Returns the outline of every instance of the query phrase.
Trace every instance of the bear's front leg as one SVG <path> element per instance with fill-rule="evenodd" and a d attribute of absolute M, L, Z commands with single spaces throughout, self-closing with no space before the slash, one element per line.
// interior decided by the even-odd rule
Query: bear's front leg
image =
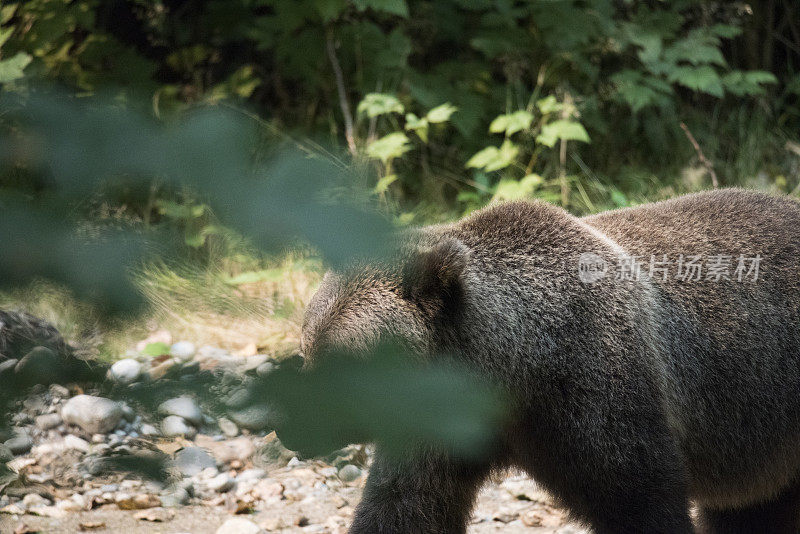
<path fill-rule="evenodd" d="M 378 450 L 372 466 L 361 503 L 357 507 L 349 534 L 459 534 L 465 532 L 477 492 L 491 470 L 490 465 L 457 460 L 443 454 L 428 452 L 415 454 L 411 459 L 398 460 L 389 458 Z"/>

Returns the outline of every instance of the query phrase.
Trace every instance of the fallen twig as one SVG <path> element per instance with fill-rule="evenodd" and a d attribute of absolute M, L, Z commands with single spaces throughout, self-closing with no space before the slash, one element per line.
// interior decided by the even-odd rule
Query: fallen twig
<path fill-rule="evenodd" d="M 682 121 L 680 124 L 688 139 L 696 151 L 701 162 L 705 167 L 709 173 L 712 181 L 712 185 L 714 189 L 718 189 L 719 184 L 717 176 L 710 161 L 707 159 L 697 141 L 688 128 Z"/>

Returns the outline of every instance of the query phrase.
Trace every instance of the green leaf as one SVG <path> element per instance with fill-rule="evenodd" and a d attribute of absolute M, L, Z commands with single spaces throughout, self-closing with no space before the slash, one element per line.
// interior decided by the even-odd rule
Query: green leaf
<path fill-rule="evenodd" d="M 541 132 L 536 139 L 537 142 L 552 148 L 558 140 L 574 140 L 589 143 L 590 139 L 588 134 L 583 126 L 578 122 L 567 120 L 558 120 L 551 123 L 544 125 Z"/>
<path fill-rule="evenodd" d="M 406 120 L 405 129 L 409 131 L 414 131 L 420 138 L 423 142 L 427 143 L 428 139 L 428 134 L 429 122 L 428 118 L 420 118 L 412 113 L 406 114 Z"/>
<path fill-rule="evenodd" d="M 24 72 L 23 71 L 32 60 L 32 56 L 23 52 L 18 52 L 16 55 L 8 59 L 0 61 L 0 83 L 8 83 L 24 77 Z"/>
<path fill-rule="evenodd" d="M 645 107 L 658 104 L 663 102 L 666 96 L 672 92 L 671 86 L 659 78 L 644 75 L 638 71 L 632 70 L 624 70 L 614 74 L 610 79 L 615 86 L 618 96 L 636 113 Z"/>
<path fill-rule="evenodd" d="M 15 28 L 12 26 L 5 28 L 0 28 L 0 49 L 4 45 L 13 33 Z"/>
<path fill-rule="evenodd" d="M 654 34 L 641 35 L 634 42 L 643 48 L 638 52 L 638 56 L 641 61 L 646 64 L 657 62 L 661 56 L 663 48 L 663 44 L 661 36 Z"/>
<path fill-rule="evenodd" d="M 377 93 L 368 93 L 358 105 L 357 112 L 361 114 L 365 114 L 371 118 L 384 114 L 399 113 L 404 113 L 404 107 L 395 96 L 387 94 Z"/>
<path fill-rule="evenodd" d="M 505 136 L 510 136 L 519 131 L 527 130 L 530 126 L 534 118 L 530 112 L 524 110 L 520 110 L 510 114 L 501 115 L 495 118 L 490 125 L 489 130 L 493 133 L 498 133 L 505 132 Z"/>
<path fill-rule="evenodd" d="M 496 185 L 492 200 L 517 200 L 532 197 L 533 193 L 536 189 L 543 181 L 542 176 L 535 174 L 530 174 L 519 180 L 509 179 L 503 179 Z"/>
<path fill-rule="evenodd" d="M 326 454 L 350 443 L 377 442 L 383 450 L 399 458 L 408 459 L 412 449 L 421 444 L 428 444 L 460 457 L 481 458 L 508 417 L 507 398 L 500 389 L 476 376 L 461 365 L 446 358 L 434 358 L 430 364 L 422 365 L 397 350 L 383 346 L 364 358 L 356 358 L 333 354 L 321 359 L 312 369 L 302 372 L 280 367 L 248 388 L 246 404 L 268 405 L 281 415 L 276 421 L 278 436 L 285 446 L 309 456 Z"/>
<path fill-rule="evenodd" d="M 395 174 L 389 174 L 379 179 L 373 191 L 376 194 L 382 194 L 386 192 L 391 184 L 395 182 L 399 177 Z"/>
<path fill-rule="evenodd" d="M 328 22 L 336 18 L 347 9 L 347 0 L 314 0 L 314 6 L 324 21 Z"/>
<path fill-rule="evenodd" d="M 407 5 L 405 0 L 353 0 L 353 2 L 359 11 L 365 11 L 367 8 L 377 12 L 383 12 L 403 17 L 408 17 L 409 14 Z"/>
<path fill-rule="evenodd" d="M 744 71 L 736 70 L 728 73 L 722 78 L 722 82 L 726 90 L 738 96 L 753 95 L 759 95 L 765 93 L 763 84 L 773 84 L 778 82 L 777 78 L 771 73 L 763 71 Z"/>
<path fill-rule="evenodd" d="M 513 164 L 519 153 L 519 147 L 507 138 L 499 148 L 491 146 L 484 149 L 473 155 L 465 166 L 469 168 L 482 168 L 488 172 L 499 170 Z"/>
<path fill-rule="evenodd" d="M 720 41 L 718 37 L 703 30 L 694 30 L 686 37 L 676 41 L 664 51 L 663 56 L 664 60 L 669 63 L 675 64 L 681 61 L 686 61 L 695 65 L 700 65 L 715 64 L 721 66 L 726 66 L 727 64 L 720 50 Z"/>
<path fill-rule="evenodd" d="M 563 109 L 563 104 L 558 102 L 555 96 L 551 95 L 537 101 L 536 105 L 542 114 L 546 114 L 558 112 Z"/>
<path fill-rule="evenodd" d="M 155 357 L 160 356 L 165 354 L 169 354 L 170 348 L 165 342 L 161 342 L 148 343 L 142 351 L 142 354 Z"/>
<path fill-rule="evenodd" d="M 710 27 L 711 32 L 718 36 L 723 38 L 730 39 L 734 38 L 742 34 L 743 31 L 742 28 L 735 26 L 723 24 L 716 24 Z"/>
<path fill-rule="evenodd" d="M 465 166 L 468 168 L 485 168 L 490 163 L 496 159 L 499 152 L 498 147 L 490 146 L 481 150 L 472 156 L 467 162 Z"/>
<path fill-rule="evenodd" d="M 431 123 L 439 123 L 448 121 L 451 115 L 459 109 L 447 102 L 430 110 L 426 115 L 427 120 Z"/>
<path fill-rule="evenodd" d="M 380 160 L 385 164 L 393 159 L 401 156 L 412 148 L 408 137 L 403 132 L 394 132 L 385 136 L 370 143 L 366 150 L 368 156 Z"/>
<path fill-rule="evenodd" d="M 717 72 L 711 66 L 706 65 L 697 67 L 682 66 L 675 68 L 669 75 L 670 80 L 693 90 L 704 92 L 719 97 L 723 96 L 723 88 L 721 80 Z"/>

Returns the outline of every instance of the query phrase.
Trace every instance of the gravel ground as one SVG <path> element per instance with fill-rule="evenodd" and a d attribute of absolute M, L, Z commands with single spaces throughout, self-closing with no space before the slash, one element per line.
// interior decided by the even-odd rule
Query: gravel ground
<path fill-rule="evenodd" d="M 33 386 L 11 407 L 13 427 L 0 436 L 0 460 L 13 471 L 10 479 L 0 471 L 0 534 L 101 532 L 106 533 L 191 533 L 244 534 L 264 532 L 345 533 L 365 482 L 371 460 L 369 447 L 349 446 L 322 460 L 301 460 L 282 446 L 274 433 L 267 431 L 269 412 L 257 405 L 244 408 L 231 400 L 224 411 L 214 413 L 190 394 L 161 399 L 156 410 L 145 410 L 108 398 L 108 387 L 83 389 L 75 384 L 56 384 Z M 212 397 L 236 399 L 236 383 L 267 374 L 285 363 L 260 354 L 232 354 L 215 347 L 197 347 L 183 340 L 173 344 L 167 333 L 158 332 L 109 368 L 106 386 L 121 388 L 147 387 L 155 383 L 171 394 L 184 381 L 205 372 Z M 496 532 L 581 533 L 529 478 L 511 473 L 486 485 L 482 491 L 468 531 L 472 534 Z M 167 475 L 159 482 L 146 482 L 136 475 L 107 469 L 108 462 L 125 454 L 148 454 L 166 461 Z M 58 362 L 52 350 L 36 346 L 16 363 L 7 361 L 0 370 L 0 385 L 15 374 L 30 373 L 33 364 Z M 146 353 L 157 342 L 164 352 Z"/>
<path fill-rule="evenodd" d="M 0 516 L 0 530 L 3 534 L 14 532 L 19 525 L 26 525 L 31 531 L 59 534 L 72 534 L 77 532 L 118 533 L 134 534 L 153 533 L 176 534 L 180 533 L 213 534 L 228 520 L 233 517 L 223 506 L 195 505 L 171 509 L 155 508 L 138 512 L 119 510 L 114 504 L 93 510 L 70 514 L 62 518 L 42 517 L 28 514 L 20 516 Z M 492 483 L 486 486 L 481 493 L 468 533 L 473 534 L 499 533 L 514 534 L 554 533 L 567 534 L 581 534 L 587 532 L 576 525 L 566 522 L 562 513 L 545 502 L 519 500 L 510 493 L 507 484 Z M 344 533 L 354 504 L 359 501 L 361 489 L 353 486 L 347 491 L 300 502 L 284 500 L 259 509 L 254 513 L 242 516 L 267 532 L 302 533 Z M 534 485 L 518 477 L 510 477 L 511 487 L 527 487 L 535 491 Z M 152 522 L 136 516 L 149 511 L 158 522 Z M 339 508 L 341 502 L 332 495 L 346 495 L 347 504 Z M 231 529 L 230 534 L 238 534 Z"/>

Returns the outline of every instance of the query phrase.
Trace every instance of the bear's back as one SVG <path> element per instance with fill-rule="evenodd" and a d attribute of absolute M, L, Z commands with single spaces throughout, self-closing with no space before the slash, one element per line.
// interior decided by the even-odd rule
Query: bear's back
<path fill-rule="evenodd" d="M 707 504 L 728 505 L 766 493 L 800 468 L 800 399 L 800 204 L 789 198 L 781 198 L 744 190 L 734 189 L 701 193 L 657 203 L 603 213 L 581 219 L 616 242 L 647 269 L 652 255 L 657 262 L 667 259 L 668 277 L 655 273 L 651 282 L 663 305 L 662 333 L 674 382 L 670 398 L 681 427 L 684 448 L 695 485 L 691 492 Z M 697 281 L 678 276 L 678 262 L 692 256 L 699 256 L 702 270 Z M 759 271 L 740 278 L 735 270 L 741 255 L 748 270 L 755 260 Z M 710 263 L 729 260 L 727 275 L 717 277 L 709 268 Z"/>

